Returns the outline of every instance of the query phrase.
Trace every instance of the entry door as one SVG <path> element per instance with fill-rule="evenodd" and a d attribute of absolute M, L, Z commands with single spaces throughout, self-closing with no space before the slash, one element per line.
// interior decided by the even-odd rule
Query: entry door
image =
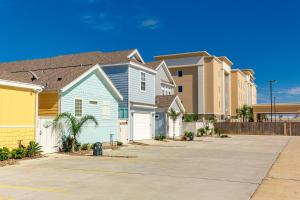
<path fill-rule="evenodd" d="M 180 136 L 181 128 L 181 117 L 177 117 L 179 118 L 175 121 L 175 137 L 176 137 Z M 174 128 L 174 124 L 173 120 L 169 117 L 169 137 L 172 138 L 174 133 L 173 134 Z"/>
<path fill-rule="evenodd" d="M 139 140 L 150 139 L 152 138 L 151 129 L 151 114 L 147 113 L 134 113 L 133 116 L 133 140 Z"/>
<path fill-rule="evenodd" d="M 58 136 L 51 126 L 48 126 L 52 123 L 53 119 L 49 118 L 39 118 L 38 121 L 38 132 L 36 137 L 36 141 L 42 146 L 42 149 L 43 153 L 51 153 L 58 152 L 59 148 L 59 140 Z"/>

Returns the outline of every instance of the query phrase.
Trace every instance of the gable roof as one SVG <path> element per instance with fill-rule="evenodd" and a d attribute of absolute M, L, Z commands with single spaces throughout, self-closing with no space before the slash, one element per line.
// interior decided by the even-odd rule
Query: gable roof
<path fill-rule="evenodd" d="M 29 81 L 22 77 L 15 76 L 14 74 L 7 72 L 3 70 L 0 70 L 0 85 L 10 86 L 15 87 L 31 89 L 39 91 L 43 90 L 41 85 L 34 84 L 33 85 L 31 81 Z"/>
<path fill-rule="evenodd" d="M 0 70 L 4 70 L 13 76 L 28 83 L 35 84 L 43 85 L 45 90 L 49 91 L 53 91 L 58 90 L 69 84 L 82 74 L 89 70 L 97 64 L 103 64 L 126 63 L 130 62 L 143 65 L 136 60 L 132 60 L 128 57 L 133 53 L 135 53 L 138 51 L 133 49 L 134 50 L 127 50 L 104 53 L 106 52 L 95 52 L 83 53 L 67 55 L 57 56 L 49 58 L 29 60 L 13 62 L 0 63 Z M 38 78 L 37 80 L 31 81 L 32 73 L 36 74 Z"/>
<path fill-rule="evenodd" d="M 171 109 L 171 106 L 174 105 L 172 104 L 176 102 L 178 103 L 180 108 L 182 112 L 185 112 L 185 109 L 178 96 L 176 95 L 158 95 L 160 96 L 156 96 L 156 105 L 158 109 L 162 109 L 167 110 Z"/>
<path fill-rule="evenodd" d="M 166 64 L 164 60 L 160 60 L 162 61 L 157 61 L 147 62 L 146 65 L 150 68 L 154 70 L 158 71 L 161 66 L 165 67 L 164 68 L 164 70 L 166 74 L 169 79 L 169 80 L 174 86 L 175 88 L 176 86 L 176 84 Z"/>

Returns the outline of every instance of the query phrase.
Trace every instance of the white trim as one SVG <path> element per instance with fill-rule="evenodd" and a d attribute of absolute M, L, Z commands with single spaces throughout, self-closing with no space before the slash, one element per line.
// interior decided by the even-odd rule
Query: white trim
<path fill-rule="evenodd" d="M 131 107 L 144 108 L 156 109 L 157 107 L 156 106 L 146 105 L 132 104 L 131 103 Z"/>
<path fill-rule="evenodd" d="M 180 96 L 176 96 L 170 106 L 169 109 L 170 110 L 175 102 L 177 102 L 182 112 L 181 114 L 185 113 L 185 109 L 182 103 L 181 102 L 180 98 L 178 97 Z"/>
<path fill-rule="evenodd" d="M 142 62 L 143 63 L 145 63 L 142 57 L 137 49 L 135 49 L 132 53 L 127 56 L 128 59 L 134 55 L 135 54 L 137 54 L 140 59 Z"/>
<path fill-rule="evenodd" d="M 154 56 L 155 58 L 166 57 L 166 58 L 172 56 L 179 56 L 184 55 L 195 54 L 199 53 L 197 54 L 207 54 L 205 55 L 204 56 L 211 56 L 211 54 L 210 54 L 206 51 L 194 51 L 196 52 L 192 52 L 180 53 L 170 54 L 162 55 Z M 202 56 L 204 55 L 192 55 L 195 56 Z M 191 57 L 190 55 L 189 57 Z"/>
<path fill-rule="evenodd" d="M 139 69 L 141 69 L 148 72 L 155 74 L 157 74 L 157 71 L 149 68 L 137 63 L 133 62 L 130 61 L 129 64 L 130 65 Z"/>
<path fill-rule="evenodd" d="M 96 64 L 96 65 L 87 71 L 83 74 L 76 78 L 76 79 L 66 86 L 60 89 L 62 90 L 59 91 L 63 92 L 67 91 L 69 89 L 77 83 L 83 79 L 91 73 L 96 70 L 100 73 L 100 75 L 104 80 L 107 84 L 111 90 L 118 99 L 120 101 L 124 100 L 123 99 L 123 97 L 113 84 L 112 82 L 101 68 L 99 64 Z"/>
<path fill-rule="evenodd" d="M 176 86 L 176 84 L 173 78 L 173 77 L 170 72 L 167 65 L 164 60 L 160 63 L 160 64 L 156 69 L 157 72 L 160 67 L 164 67 L 164 68 L 169 79 L 173 84 L 175 88 Z"/>
<path fill-rule="evenodd" d="M 0 85 L 9 86 L 21 88 L 32 89 L 38 92 L 41 92 L 43 88 L 42 86 L 38 85 L 30 84 L 26 83 L 18 82 L 13 81 L 5 80 L 0 79 Z"/>
<path fill-rule="evenodd" d="M 35 128 L 35 125 L 0 125 L 0 128 Z"/>

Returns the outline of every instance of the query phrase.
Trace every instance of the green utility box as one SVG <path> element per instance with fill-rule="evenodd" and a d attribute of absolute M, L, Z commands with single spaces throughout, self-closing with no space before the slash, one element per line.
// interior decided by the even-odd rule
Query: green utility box
<path fill-rule="evenodd" d="M 102 144 L 103 143 L 97 142 L 94 144 L 93 152 L 93 156 L 102 156 L 103 155 Z"/>

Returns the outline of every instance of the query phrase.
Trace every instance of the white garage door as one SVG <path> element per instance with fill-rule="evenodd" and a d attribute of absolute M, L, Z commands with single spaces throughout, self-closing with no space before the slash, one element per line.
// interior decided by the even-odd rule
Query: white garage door
<path fill-rule="evenodd" d="M 134 113 L 133 118 L 133 140 L 139 140 L 150 139 L 152 138 L 151 129 L 151 114 L 147 113 Z"/>
<path fill-rule="evenodd" d="M 180 131 L 181 125 L 181 117 L 179 117 L 175 122 L 175 137 L 180 136 L 181 130 Z M 173 120 L 169 117 L 169 138 L 173 138 L 174 130 L 174 124 Z"/>

